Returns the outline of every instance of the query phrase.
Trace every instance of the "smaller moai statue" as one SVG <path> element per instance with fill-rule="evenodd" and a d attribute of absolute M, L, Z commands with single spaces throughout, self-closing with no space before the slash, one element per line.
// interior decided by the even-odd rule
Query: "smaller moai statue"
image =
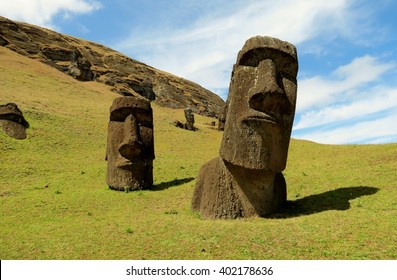
<path fill-rule="evenodd" d="M 22 112 L 15 103 L 8 103 L 4 105 L 0 105 L 0 126 L 7 135 L 16 139 L 21 140 L 27 138 L 26 129 L 29 128 L 29 124 L 24 117 Z"/>
<path fill-rule="evenodd" d="M 218 119 L 218 130 L 220 131 L 224 131 L 226 116 L 227 105 L 225 105 L 223 109 L 219 114 Z"/>
<path fill-rule="evenodd" d="M 110 189 L 125 191 L 141 190 L 149 188 L 153 185 L 153 160 L 155 159 L 154 148 L 153 121 L 153 115 L 150 103 L 147 99 L 131 96 L 126 97 L 120 97 L 115 99 L 110 109 L 110 119 L 108 125 L 108 132 L 106 156 L 107 162 L 107 183 Z"/>
<path fill-rule="evenodd" d="M 186 120 L 184 127 L 186 130 L 190 130 L 194 131 L 195 129 L 194 125 L 195 119 L 194 121 L 194 116 L 193 112 L 191 108 L 185 108 L 184 111 L 185 116 Z"/>

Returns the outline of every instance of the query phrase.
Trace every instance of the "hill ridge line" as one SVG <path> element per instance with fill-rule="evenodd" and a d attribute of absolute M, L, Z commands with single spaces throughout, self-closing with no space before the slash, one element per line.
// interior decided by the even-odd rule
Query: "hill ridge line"
<path fill-rule="evenodd" d="M 113 91 L 121 95 L 127 96 L 131 95 L 144 97 L 163 107 L 176 108 L 191 108 L 193 112 L 204 116 L 217 117 L 226 103 L 219 96 L 194 82 L 148 65 L 101 44 L 94 42 L 59 33 L 46 28 L 26 23 L 14 21 L 0 16 L 0 45 L 13 51 L 33 59 L 38 60 L 55 68 L 81 81 L 95 81 L 111 86 Z"/>

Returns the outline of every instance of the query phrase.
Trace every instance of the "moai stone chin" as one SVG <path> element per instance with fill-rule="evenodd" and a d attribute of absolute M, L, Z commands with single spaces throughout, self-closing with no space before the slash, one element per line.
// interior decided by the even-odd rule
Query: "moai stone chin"
<path fill-rule="evenodd" d="M 110 109 L 110 120 L 108 126 L 108 133 L 106 157 L 108 162 L 107 169 L 107 183 L 110 189 L 129 191 L 147 189 L 153 185 L 153 161 L 155 157 L 154 152 L 153 119 L 152 109 L 148 100 L 132 96 L 115 98 Z"/>
<path fill-rule="evenodd" d="M 9 103 L 4 105 L 0 105 L 0 126 L 7 135 L 14 138 L 19 140 L 26 139 L 27 135 L 26 134 L 26 129 L 29 128 L 29 124 L 24 117 L 22 112 L 15 103 Z"/>
<path fill-rule="evenodd" d="M 291 44 L 275 38 L 258 36 L 249 39 L 238 54 L 236 63 L 233 69 L 227 103 L 225 127 L 220 150 L 220 156 L 203 165 L 198 175 L 192 201 L 192 208 L 200 212 L 204 218 L 232 218 L 256 216 L 265 216 L 280 209 L 286 203 L 286 184 L 281 171 L 285 169 L 290 138 L 296 105 L 298 64 L 296 48 Z"/>

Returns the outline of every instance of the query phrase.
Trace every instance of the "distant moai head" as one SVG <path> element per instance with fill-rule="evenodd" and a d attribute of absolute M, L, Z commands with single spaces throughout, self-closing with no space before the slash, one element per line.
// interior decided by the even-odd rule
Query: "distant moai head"
<path fill-rule="evenodd" d="M 191 108 L 185 108 L 184 111 L 185 116 L 186 120 L 185 127 L 187 130 L 195 130 L 194 125 L 194 123 L 195 121 L 193 112 Z"/>
<path fill-rule="evenodd" d="M 225 123 L 226 119 L 227 103 L 223 108 L 219 114 L 218 119 L 218 130 L 220 131 L 224 131 Z"/>
<path fill-rule="evenodd" d="M 192 123 L 193 125 L 194 121 L 195 123 L 194 116 L 193 112 L 191 108 L 185 108 L 184 111 L 185 116 L 186 120 L 188 123 Z"/>
<path fill-rule="evenodd" d="M 19 140 L 26 139 L 27 135 L 26 134 L 26 129 L 29 128 L 29 123 L 25 119 L 22 112 L 15 103 L 9 103 L 4 105 L 0 105 L 0 127 L 2 127 L 4 132 L 9 136 Z"/>
<path fill-rule="evenodd" d="M 131 96 L 126 97 L 120 97 L 115 99 L 110 109 L 110 120 L 108 126 L 108 133 L 106 158 L 108 162 L 107 177 L 107 183 L 111 189 L 122 190 L 139 190 L 149 188 L 153 183 L 153 161 L 155 157 L 154 152 L 153 121 L 153 115 L 149 100 Z"/>
<path fill-rule="evenodd" d="M 230 163 L 250 169 L 262 169 L 274 172 L 280 172 L 285 168 L 296 104 L 298 63 L 296 49 L 294 45 L 275 38 L 257 36 L 247 40 L 237 57 L 237 61 L 233 69 L 228 96 L 226 118 L 224 133 L 220 150 L 220 156 Z"/>

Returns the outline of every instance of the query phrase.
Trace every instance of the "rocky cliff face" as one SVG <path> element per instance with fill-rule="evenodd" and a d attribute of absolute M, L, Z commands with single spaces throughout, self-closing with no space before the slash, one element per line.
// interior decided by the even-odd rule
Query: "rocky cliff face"
<path fill-rule="evenodd" d="M 189 107 L 196 113 L 217 118 L 225 102 L 218 96 L 195 83 L 157 69 L 135 60 L 102 45 L 92 42 L 57 33 L 47 29 L 20 22 L 15 22 L 0 16 L 0 45 L 33 59 L 37 59 L 58 69 L 81 81 L 96 81 L 112 86 L 113 91 L 125 96 L 134 95 L 140 95 L 162 106 L 174 108 L 184 108 Z"/>

